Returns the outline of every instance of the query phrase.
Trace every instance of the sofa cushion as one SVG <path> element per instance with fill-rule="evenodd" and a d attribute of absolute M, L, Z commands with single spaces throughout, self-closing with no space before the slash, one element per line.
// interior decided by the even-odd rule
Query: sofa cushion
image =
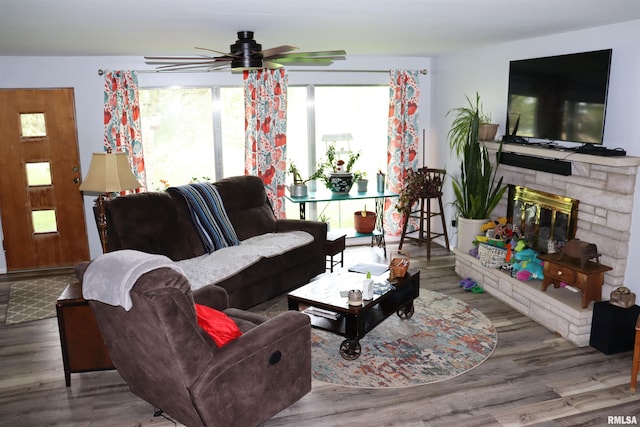
<path fill-rule="evenodd" d="M 234 321 L 224 313 L 209 307 L 195 303 L 195 306 L 198 325 L 210 335 L 218 347 L 221 347 L 242 335 L 242 333 Z"/>
<path fill-rule="evenodd" d="M 223 201 L 230 220 L 238 236 L 241 241 L 257 235 L 274 232 L 276 228 L 276 218 L 268 201 L 262 180 L 255 176 L 237 176 L 223 179 L 214 183 Z"/>
<path fill-rule="evenodd" d="M 120 249 L 131 249 L 154 254 L 163 254 L 174 260 L 180 260 L 204 254 L 204 249 L 187 213 L 178 210 L 175 202 L 170 195 L 164 192 L 145 192 L 116 198 L 109 201 L 105 205 L 107 216 L 107 248 L 109 252 Z"/>

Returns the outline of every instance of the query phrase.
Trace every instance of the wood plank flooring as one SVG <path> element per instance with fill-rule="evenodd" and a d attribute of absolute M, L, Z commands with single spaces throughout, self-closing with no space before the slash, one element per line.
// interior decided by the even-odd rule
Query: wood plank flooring
<path fill-rule="evenodd" d="M 453 256 L 441 248 L 433 248 L 431 262 L 426 262 L 426 248 L 409 244 L 404 247 L 412 256 L 412 267 L 421 268 L 421 287 L 456 297 L 476 307 L 491 319 L 498 329 L 499 341 L 495 351 L 486 362 L 474 370 L 450 380 L 430 385 L 388 390 L 348 388 L 314 381 L 311 393 L 267 422 L 263 426 L 518 426 L 533 425 L 556 426 L 608 426 L 608 416 L 635 416 L 640 424 L 640 394 L 634 395 L 629 392 L 632 352 L 607 356 L 590 347 L 579 348 L 529 319 L 488 294 L 467 293 L 457 286 L 459 279 L 453 269 Z M 153 415 L 153 407 L 131 393 L 116 371 L 108 371 L 72 374 L 71 388 L 65 386 L 56 318 L 9 326 L 3 324 L 9 293 L 9 281 L 23 279 L 14 275 L 0 275 L 0 426 L 172 426 L 173 422 Z M 345 257 L 346 265 L 361 262 L 385 262 L 380 248 L 348 247 Z M 396 245 L 389 244 L 388 251 L 396 250 Z"/>

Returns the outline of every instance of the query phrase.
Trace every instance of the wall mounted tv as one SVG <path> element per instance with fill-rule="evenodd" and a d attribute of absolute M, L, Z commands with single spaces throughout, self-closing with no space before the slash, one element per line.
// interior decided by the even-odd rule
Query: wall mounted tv
<path fill-rule="evenodd" d="M 510 61 L 506 142 L 539 140 L 564 141 L 586 144 L 603 144 L 603 136 L 612 49 L 594 51 L 547 57 Z"/>

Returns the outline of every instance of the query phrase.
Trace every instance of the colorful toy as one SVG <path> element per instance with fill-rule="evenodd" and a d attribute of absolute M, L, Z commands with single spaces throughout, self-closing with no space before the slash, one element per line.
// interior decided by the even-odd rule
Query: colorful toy
<path fill-rule="evenodd" d="M 516 252 L 514 256 L 515 262 L 513 266 L 513 273 L 517 279 L 525 281 L 532 279 L 543 279 L 543 262 L 537 258 L 537 254 L 533 249 L 527 248 Z"/>

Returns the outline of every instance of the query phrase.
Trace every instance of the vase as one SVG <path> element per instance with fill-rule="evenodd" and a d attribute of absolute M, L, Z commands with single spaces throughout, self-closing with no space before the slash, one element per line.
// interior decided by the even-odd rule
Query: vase
<path fill-rule="evenodd" d="M 353 185 L 353 179 L 354 177 L 352 173 L 332 173 L 329 175 L 330 191 L 337 193 L 348 193 Z"/>
<path fill-rule="evenodd" d="M 368 180 L 366 179 L 361 179 L 357 181 L 356 180 L 357 187 L 357 191 L 360 192 L 367 192 L 368 188 Z"/>
<path fill-rule="evenodd" d="M 376 220 L 376 213 L 369 211 L 365 211 L 365 216 L 362 215 L 363 211 L 355 211 L 354 214 L 354 224 L 355 230 L 359 233 L 367 234 L 372 233 L 375 228 Z"/>
<path fill-rule="evenodd" d="M 481 235 L 481 228 L 489 219 L 471 219 L 459 217 L 457 224 L 458 229 L 457 238 L 457 249 L 466 254 L 468 254 L 470 250 L 474 248 L 473 242 L 478 235 Z"/>

